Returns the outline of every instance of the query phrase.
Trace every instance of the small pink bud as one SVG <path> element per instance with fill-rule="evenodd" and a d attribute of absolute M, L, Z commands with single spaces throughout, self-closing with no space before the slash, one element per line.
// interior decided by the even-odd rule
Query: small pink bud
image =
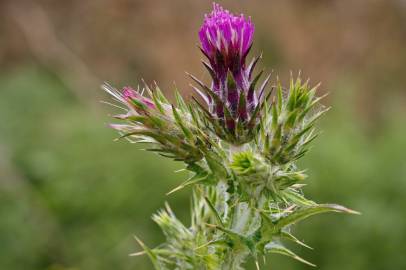
<path fill-rule="evenodd" d="M 156 107 L 152 100 L 143 96 L 136 91 L 130 87 L 127 86 L 123 88 L 122 93 L 123 98 L 128 102 L 129 102 L 132 100 L 136 100 L 142 103 L 148 107 L 150 109 L 156 109 Z"/>

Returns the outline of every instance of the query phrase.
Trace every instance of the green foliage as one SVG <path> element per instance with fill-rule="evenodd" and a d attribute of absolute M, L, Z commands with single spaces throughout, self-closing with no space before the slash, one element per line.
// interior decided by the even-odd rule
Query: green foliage
<path fill-rule="evenodd" d="M 258 256 L 264 256 L 269 252 L 283 254 L 312 265 L 299 257 L 277 239 L 288 235 L 292 241 L 296 239 L 292 234 L 287 232 L 292 225 L 311 216 L 326 212 L 359 213 L 335 204 L 318 204 L 305 198 L 301 193 L 301 182 L 307 177 L 297 166 L 296 161 L 307 152 L 309 143 L 314 139 L 314 123 L 326 110 L 315 110 L 321 98 L 315 98 L 316 88 L 310 88 L 308 82 L 302 83 L 301 78 L 291 79 L 289 87 L 285 92 L 278 81 L 275 100 L 272 104 L 268 103 L 272 90 L 258 104 L 251 117 L 252 128 L 243 125 L 233 131 L 226 130 L 228 125 L 222 125 L 224 133 L 218 133 L 215 127 L 218 121 L 213 114 L 207 114 L 203 106 L 196 107 L 187 106 L 179 94 L 175 94 L 179 108 L 169 104 L 146 86 L 149 96 L 144 97 L 134 91 L 129 99 L 125 89 L 122 93 L 107 85 L 103 86 L 105 90 L 126 107 L 125 117 L 116 117 L 121 120 L 126 120 L 126 125 L 112 125 L 133 142 L 149 142 L 161 155 L 185 162 L 186 168 L 192 176 L 182 184 L 169 193 L 177 191 L 189 185 L 193 186 L 194 192 L 192 211 L 192 226 L 188 227 L 179 221 L 168 206 L 152 218 L 163 230 L 167 240 L 164 244 L 152 249 L 142 245 L 157 270 L 182 269 L 215 269 L 232 270 L 243 269 L 246 259 L 253 258 L 259 268 Z M 230 114 L 228 119 L 227 107 L 217 95 L 196 78 L 191 76 L 218 106 L 222 107 L 226 122 L 237 120 Z M 229 73 L 227 81 L 230 90 L 235 88 L 234 78 Z M 268 76 L 260 89 L 260 100 L 268 80 Z M 211 249 L 195 251 L 204 245 Z"/>
<path fill-rule="evenodd" d="M 112 142 L 115 133 L 101 125 L 107 118 L 99 119 L 100 113 L 92 113 L 75 99 L 59 81 L 44 70 L 27 69 L 16 71 L 0 78 L 3 93 L 0 102 L 1 177 L 0 192 L 0 269 L 70 269 L 152 269 L 147 257 L 132 258 L 126 255 L 139 249 L 132 235 L 136 233 L 149 246 L 158 245 L 163 239 L 157 227 L 147 218 L 168 199 L 182 224 L 187 224 L 188 188 L 168 197 L 163 196 L 181 181 L 184 174 L 173 174 L 180 165 L 128 146 L 125 142 Z M 333 270 L 344 269 L 404 269 L 406 265 L 401 251 L 404 247 L 406 222 L 404 215 L 406 179 L 404 152 L 405 147 L 404 109 L 391 102 L 383 121 L 375 130 L 367 130 L 352 108 L 353 93 L 348 85 L 338 85 L 333 93 L 333 109 L 322 123 L 323 134 L 305 160 L 298 164 L 307 169 L 312 181 L 305 189 L 306 194 L 320 201 L 344 202 L 363 213 L 360 219 L 331 215 L 327 218 L 315 218 L 310 222 L 302 222 L 300 228 L 292 227 L 274 239 L 321 269 Z M 219 226 L 205 200 L 193 200 L 192 208 L 205 210 L 199 213 L 195 209 L 191 224 L 209 224 Z M 309 269 L 309 267 L 278 255 L 265 255 L 271 266 L 283 269 Z M 302 193 L 287 188 L 281 193 L 294 199 L 296 204 L 311 205 L 311 201 L 302 201 Z M 301 247 L 302 239 L 315 248 L 316 253 Z M 195 250 L 204 254 L 211 249 L 211 245 L 202 245 Z M 240 223 L 234 222 L 235 231 L 244 231 Z M 212 242 L 206 244 L 228 245 L 226 241 Z M 255 269 L 252 261 L 248 260 L 247 269 Z M 216 206 L 216 198 L 210 197 L 210 202 Z M 209 170 L 203 167 L 201 176 Z M 291 238 L 293 231 L 300 236 Z M 208 258 L 213 266 L 215 258 Z M 239 204 L 238 209 L 244 209 L 244 204 Z M 294 247 L 290 244 L 295 242 L 300 246 Z M 243 211 L 237 210 L 239 217 Z"/>

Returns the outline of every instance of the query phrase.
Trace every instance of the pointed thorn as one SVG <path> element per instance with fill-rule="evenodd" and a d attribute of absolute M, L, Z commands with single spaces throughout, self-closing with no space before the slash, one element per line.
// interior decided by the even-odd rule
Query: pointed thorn
<path fill-rule="evenodd" d="M 139 256 L 144 255 L 147 253 L 144 251 L 139 251 L 141 252 L 137 252 L 129 254 L 129 256 L 133 257 L 134 256 Z"/>

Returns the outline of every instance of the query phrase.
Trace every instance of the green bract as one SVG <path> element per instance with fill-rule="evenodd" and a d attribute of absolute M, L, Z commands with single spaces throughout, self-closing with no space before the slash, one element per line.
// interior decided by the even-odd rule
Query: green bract
<path fill-rule="evenodd" d="M 112 125 L 122 133 L 121 138 L 126 138 L 133 142 L 147 142 L 151 147 L 145 150 L 157 152 L 161 155 L 185 162 L 190 178 L 169 193 L 191 185 L 193 191 L 191 224 L 183 225 L 176 217 L 168 205 L 153 217 L 166 236 L 167 242 L 155 248 L 149 248 L 137 239 L 145 251 L 136 254 L 148 254 L 156 269 L 220 269 L 229 270 L 242 269 L 247 257 L 253 257 L 258 263 L 259 257 L 269 253 L 277 253 L 291 257 L 307 264 L 312 265 L 284 246 L 284 241 L 292 241 L 303 246 L 307 246 L 291 234 L 291 226 L 299 221 L 316 214 L 327 212 L 337 212 L 354 214 L 358 212 L 333 204 L 318 204 L 305 198 L 301 189 L 306 175 L 298 168 L 295 162 L 307 152 L 309 144 L 317 135 L 314 130 L 314 122 L 327 110 L 319 104 L 320 98 L 315 96 L 316 88 L 309 87 L 308 83 L 292 78 L 288 89 L 283 89 L 279 82 L 274 86 L 275 90 L 258 113 L 259 123 L 252 139 L 244 144 L 236 145 L 217 135 L 213 128 L 212 123 L 208 122 L 202 108 L 189 105 L 176 93 L 177 105 L 171 105 L 157 87 L 152 90 L 146 86 L 149 97 L 142 98 L 153 103 L 148 107 L 138 102 L 127 102 L 119 91 L 107 85 L 103 87 L 128 108 L 124 115 L 116 116 L 127 124 Z"/>
<path fill-rule="evenodd" d="M 184 162 L 191 177 L 168 193 L 190 186 L 193 192 L 191 225 L 183 225 L 168 206 L 152 217 L 165 233 L 167 241 L 155 248 L 149 248 L 136 238 L 145 251 L 137 254 L 148 254 L 156 269 L 169 270 L 235 270 L 242 269 L 247 257 L 253 257 L 259 269 L 259 257 L 271 252 L 288 256 L 307 264 L 312 265 L 284 246 L 284 241 L 292 241 L 303 246 L 307 246 L 292 235 L 291 226 L 299 221 L 316 214 L 327 212 L 358 213 L 344 207 L 333 204 L 318 204 L 305 198 L 301 189 L 306 176 L 296 165 L 296 161 L 307 153 L 309 145 L 317 136 L 314 127 L 316 120 L 328 110 L 319 104 L 321 97 L 315 97 L 317 87 L 310 87 L 308 81 L 304 82 L 299 78 L 290 80 L 289 88 L 284 89 L 278 81 L 267 90 L 269 75 L 259 88 L 257 84 L 262 72 L 252 77 L 254 68 L 260 57 L 255 58 L 247 67 L 245 60 L 252 44 L 254 28 L 250 18 L 235 15 L 214 3 L 212 13 L 206 16 L 199 33 L 203 53 L 209 62 L 204 64 L 212 79 L 211 87 L 206 85 L 194 76 L 190 75 L 199 88 L 193 87 L 204 101 L 205 106 L 195 99 L 193 105 L 188 105 L 176 91 L 176 105 L 170 104 L 157 86 L 152 90 L 145 84 L 146 96 L 126 86 L 121 92 L 108 85 L 103 86 L 117 101 L 126 106 L 125 113 L 115 117 L 128 123 L 111 125 L 130 141 L 147 143 L 151 146 L 146 150 L 157 152 L 163 156 Z"/>

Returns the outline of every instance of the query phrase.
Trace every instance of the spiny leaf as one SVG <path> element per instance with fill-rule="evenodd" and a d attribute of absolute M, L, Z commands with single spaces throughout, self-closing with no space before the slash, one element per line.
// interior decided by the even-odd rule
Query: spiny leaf
<path fill-rule="evenodd" d="M 276 130 L 275 128 L 274 133 L 272 139 L 271 146 L 271 150 L 274 151 L 279 147 L 281 143 L 282 133 L 282 124 L 278 124 Z"/>
<path fill-rule="evenodd" d="M 197 174 L 183 182 L 182 184 L 173 189 L 167 193 L 165 194 L 168 195 L 169 195 L 186 187 L 197 183 L 205 181 L 208 179 L 209 175 L 210 174 L 206 173 L 204 174 Z"/>
<path fill-rule="evenodd" d="M 331 107 L 329 107 L 325 108 L 326 109 L 320 111 L 311 117 L 311 118 L 307 124 L 310 125 L 308 124 L 313 124 L 315 122 L 323 115 L 331 109 Z"/>
<path fill-rule="evenodd" d="M 152 96 L 153 92 L 152 91 L 148 85 L 142 77 L 141 81 L 142 81 L 144 85 L 144 89 L 147 91 L 150 96 Z"/>
<path fill-rule="evenodd" d="M 189 140 L 193 140 L 193 135 L 191 131 L 186 127 L 182 119 L 177 111 L 177 110 L 172 104 L 172 109 L 174 117 L 177 123 L 180 127 L 187 139 L 188 138 Z"/>
<path fill-rule="evenodd" d="M 203 64 L 208 71 L 213 81 L 216 80 L 217 80 L 216 74 L 215 73 L 212 67 L 211 66 L 211 65 L 204 61 L 202 61 Z"/>
<path fill-rule="evenodd" d="M 211 210 L 214 214 L 216 218 L 216 219 L 220 226 L 224 227 L 224 224 L 219 214 L 214 206 L 207 196 L 204 197 L 204 198 L 207 204 Z"/>
<path fill-rule="evenodd" d="M 227 75 L 227 96 L 229 97 L 231 95 L 238 95 L 237 84 L 233 75 L 230 70 L 229 72 L 228 70 Z"/>
<path fill-rule="evenodd" d="M 206 94 L 207 95 L 211 97 L 214 101 L 215 102 L 224 106 L 224 103 L 217 94 L 212 91 L 211 89 L 198 79 L 194 76 L 188 73 L 187 73 L 189 77 L 197 83 Z"/>
<path fill-rule="evenodd" d="M 187 73 L 202 89 L 205 93 L 213 99 L 217 106 L 222 108 L 226 117 L 231 118 L 231 114 L 232 115 L 228 108 L 220 97 L 209 88 L 202 82 L 194 76 L 188 73 Z"/>
<path fill-rule="evenodd" d="M 260 55 L 254 58 L 250 64 L 247 69 L 248 71 L 248 79 L 250 79 L 252 75 L 253 71 L 254 70 L 256 65 L 261 58 L 262 60 L 262 52 Z"/>
<path fill-rule="evenodd" d="M 219 156 L 212 152 L 207 152 L 205 157 L 207 162 L 207 164 L 212 172 L 217 176 L 220 178 L 226 178 L 227 174 L 228 174 L 227 171 L 222 162 L 222 160 Z"/>
<path fill-rule="evenodd" d="M 301 142 L 301 146 L 304 147 L 311 143 L 315 138 L 317 138 L 320 133 L 321 132 L 319 132 L 315 134 L 313 134 L 314 130 L 311 130 L 307 137 L 303 142 L 302 144 Z"/>
<path fill-rule="evenodd" d="M 186 112 L 187 110 L 187 106 L 183 98 L 177 89 L 176 91 L 175 89 L 175 97 L 177 104 L 180 110 L 181 108 L 182 112 Z"/>
<path fill-rule="evenodd" d="M 129 103 L 134 106 L 136 110 L 146 111 L 148 110 L 148 106 L 144 103 L 136 98 L 131 98 Z"/>
<path fill-rule="evenodd" d="M 265 70 L 261 70 L 255 77 L 251 83 L 249 87 L 249 89 L 247 95 L 248 99 L 252 99 L 253 95 L 255 91 L 255 87 L 259 79 L 262 75 L 264 71 Z"/>
<path fill-rule="evenodd" d="M 280 235 L 281 235 L 281 237 L 292 241 L 302 246 L 312 250 L 313 248 L 307 245 L 306 244 L 299 240 L 293 235 L 286 231 L 282 231 Z"/>
<path fill-rule="evenodd" d="M 318 98 L 312 102 L 308 105 L 307 106 L 301 113 L 299 117 L 299 120 L 302 120 L 316 104 L 319 103 L 320 100 L 326 96 L 328 95 L 326 94 L 327 95 L 323 95 L 323 96 Z"/>
<path fill-rule="evenodd" d="M 296 119 L 299 112 L 299 111 L 300 110 L 296 109 L 292 111 L 288 114 L 285 124 L 285 129 L 287 132 L 291 130 L 295 124 L 296 123 Z"/>
<path fill-rule="evenodd" d="M 208 246 L 213 245 L 217 245 L 226 246 L 228 242 L 223 239 L 219 239 L 217 240 L 213 240 L 206 243 L 202 245 L 197 247 L 194 249 L 195 251 Z"/>
<path fill-rule="evenodd" d="M 203 99 L 206 104 L 206 105 L 210 105 L 211 102 L 210 101 L 208 97 L 208 96 L 205 95 L 201 90 L 196 87 L 192 85 L 190 85 L 195 92 Z M 192 98 L 194 98 L 193 95 Z"/>
<path fill-rule="evenodd" d="M 170 103 L 166 98 L 162 91 L 160 89 L 156 82 L 153 83 L 155 83 L 155 87 L 154 91 L 156 92 L 157 96 L 163 103 L 170 104 Z"/>
<path fill-rule="evenodd" d="M 290 201 L 300 206 L 312 206 L 316 205 L 316 203 L 312 201 L 307 199 L 302 195 L 298 192 L 292 189 L 293 188 L 288 188 L 282 191 L 281 192 L 283 197 L 289 201 Z"/>
<path fill-rule="evenodd" d="M 154 268 L 158 270 L 162 269 L 158 261 L 158 259 L 157 255 L 142 242 L 138 237 L 134 235 L 135 240 L 137 241 L 139 245 L 143 248 L 145 252 L 148 256 L 153 264 Z"/>
<path fill-rule="evenodd" d="M 242 121 L 248 118 L 247 110 L 247 98 L 245 97 L 245 93 L 242 91 L 241 90 L 240 97 L 238 103 L 238 109 L 237 107 L 238 115 L 238 119 Z"/>
<path fill-rule="evenodd" d="M 192 96 L 193 101 L 194 101 L 199 108 L 203 113 L 205 117 L 206 120 L 212 125 L 214 129 L 216 134 L 218 134 L 221 138 L 221 136 L 224 137 L 226 136 L 222 126 L 220 124 L 219 126 L 218 119 L 213 117 L 215 116 L 211 114 L 196 98 Z M 209 126 L 208 128 L 210 128 Z"/>
<path fill-rule="evenodd" d="M 294 148 L 305 133 L 309 131 L 313 126 L 314 125 L 308 125 L 299 132 L 293 136 L 288 145 L 285 149 L 286 152 L 288 152 L 294 149 Z"/>
<path fill-rule="evenodd" d="M 277 92 L 278 104 L 278 111 L 280 115 L 282 109 L 283 103 L 283 98 L 282 87 L 280 82 L 278 78 Z"/>
<path fill-rule="evenodd" d="M 193 101 L 194 101 L 207 117 L 207 118 L 211 119 L 210 118 L 212 119 L 213 117 L 211 113 L 207 110 L 208 109 L 204 107 L 196 98 L 192 96 Z"/>
<path fill-rule="evenodd" d="M 275 229 L 279 230 L 286 226 L 296 223 L 313 215 L 329 212 L 335 212 L 351 214 L 360 214 L 360 213 L 342 206 L 335 204 L 321 204 L 318 205 L 302 208 L 295 211 L 281 218 L 275 222 Z"/>
<path fill-rule="evenodd" d="M 259 113 L 264 106 L 264 103 L 267 102 L 268 102 L 270 95 L 271 97 L 272 91 L 270 91 L 267 95 L 263 101 L 258 103 L 255 109 L 251 115 L 251 118 L 249 123 L 248 124 L 248 128 L 253 128 L 257 117 L 258 117 Z"/>
<path fill-rule="evenodd" d="M 202 48 L 201 46 L 197 45 L 197 47 L 207 59 L 211 59 L 211 56 L 210 58 Z"/>
<path fill-rule="evenodd" d="M 270 252 L 271 253 L 275 253 L 287 256 L 299 261 L 310 266 L 316 267 L 317 266 L 313 264 L 300 257 L 293 252 L 288 249 L 282 245 L 277 243 L 271 242 L 272 243 L 268 243 L 265 247 L 266 251 Z"/>
<path fill-rule="evenodd" d="M 275 98 L 272 102 L 271 106 L 272 110 L 272 129 L 275 131 L 277 127 L 278 123 L 279 116 L 278 115 L 278 110 L 276 105 Z"/>
<path fill-rule="evenodd" d="M 188 104 L 187 106 L 189 114 L 190 113 L 192 120 L 194 124 L 198 128 L 200 128 L 200 123 L 199 118 L 196 112 L 195 108 L 193 108 L 191 104 Z"/>
<path fill-rule="evenodd" d="M 271 75 L 270 73 L 265 80 L 259 89 L 259 95 L 258 99 L 261 100 L 263 94 L 270 79 Z M 273 88 L 272 86 L 270 93 L 274 92 L 273 91 Z"/>
<path fill-rule="evenodd" d="M 160 113 L 165 114 L 165 111 L 160 100 L 158 99 L 157 95 L 153 93 L 151 96 L 155 105 L 159 111 Z"/>
<path fill-rule="evenodd" d="M 247 241 L 247 238 L 245 236 L 228 229 L 221 226 L 214 225 L 210 225 L 212 226 L 219 230 L 223 232 L 233 239 L 239 241 L 244 240 L 242 241 Z"/>

